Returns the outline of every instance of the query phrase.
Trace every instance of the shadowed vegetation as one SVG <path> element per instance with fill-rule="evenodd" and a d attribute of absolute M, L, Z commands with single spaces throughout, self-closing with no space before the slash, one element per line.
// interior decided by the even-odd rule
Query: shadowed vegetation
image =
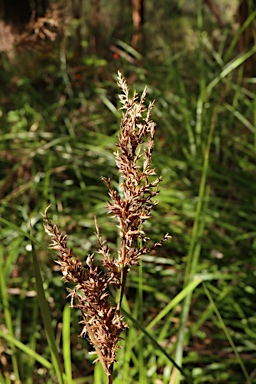
<path fill-rule="evenodd" d="M 245 2 L 215 2 L 145 2 L 144 20 L 136 46 L 132 45 L 134 33 L 131 6 L 101 1 L 99 8 L 76 0 L 70 8 L 50 1 L 47 13 L 42 16 L 42 10 L 20 31 L 7 34 L 1 54 L 0 123 L 1 129 L 0 152 L 0 237 L 0 293 L 0 383 L 49 383 L 64 382 L 107 383 L 104 372 L 100 364 L 92 365 L 95 356 L 88 353 L 93 349 L 86 340 L 77 336 L 81 333 L 81 313 L 66 306 L 66 294 L 51 252 L 46 249 L 47 239 L 40 214 L 51 203 L 51 219 L 68 233 L 69 244 L 81 262 L 98 247 L 94 223 L 94 215 L 113 255 L 121 246 L 113 222 L 107 216 L 108 189 L 100 176 L 111 177 L 113 189 L 118 190 L 120 182 L 114 158 L 121 115 L 116 79 L 117 69 L 124 74 L 131 89 L 136 88 L 139 94 L 148 86 L 148 100 L 156 100 L 152 116 L 157 125 L 152 165 L 162 179 L 157 205 L 144 229 L 154 243 L 167 231 L 173 238 L 163 246 L 143 255 L 139 268 L 132 268 L 122 302 L 123 314 L 130 324 L 123 334 L 112 383 L 185 383 L 186 377 L 196 383 L 256 383 L 255 258 L 256 135 L 255 62 L 256 47 L 252 42 L 255 19 L 254 1 L 247 1 L 248 12 L 243 8 Z M 51 315 L 42 317 L 39 304 L 44 291 Z M 44 290 L 36 296 L 40 266 Z M 183 375 L 174 367 L 172 360 L 184 368 Z M 209 7 L 209 3 L 215 5 L 219 14 Z"/>

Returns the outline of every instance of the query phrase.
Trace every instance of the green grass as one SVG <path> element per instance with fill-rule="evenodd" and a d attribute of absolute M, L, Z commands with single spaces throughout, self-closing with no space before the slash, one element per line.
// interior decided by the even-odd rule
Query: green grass
<path fill-rule="evenodd" d="M 255 317 L 255 235 L 256 231 L 255 198 L 256 118 L 255 75 L 246 64 L 255 57 L 255 47 L 240 53 L 238 49 L 239 36 L 256 18 L 252 12 L 244 25 L 233 34 L 228 23 L 223 26 L 218 41 L 212 38 L 213 32 L 218 34 L 219 28 L 210 14 L 206 14 L 200 2 L 189 12 L 184 1 L 182 12 L 172 16 L 173 24 L 181 26 L 182 37 L 172 23 L 165 3 L 156 15 L 151 5 L 146 16 L 154 17 L 155 22 L 145 23 L 148 50 L 142 57 L 132 50 L 125 38 L 117 42 L 118 46 L 139 60 L 136 66 L 122 58 L 114 61 L 104 49 L 96 56 L 88 52 L 87 62 L 82 66 L 80 82 L 75 79 L 73 69 L 80 65 L 73 56 L 75 38 L 66 41 L 66 66 L 60 66 L 60 53 L 57 45 L 52 47 L 52 55 L 46 66 L 39 54 L 26 52 L 18 54 L 16 64 L 2 55 L 0 77 L 5 79 L 0 94 L 1 105 L 0 222 L 0 336 L 1 352 L 0 384 L 14 383 L 13 374 L 20 383 L 106 383 L 100 364 L 93 365 L 94 356 L 86 340 L 80 338 L 79 313 L 67 306 L 66 293 L 45 236 L 40 213 L 51 203 L 53 219 L 68 232 L 71 246 L 81 260 L 97 246 L 93 219 L 96 214 L 103 236 L 109 239 L 113 252 L 118 247 L 114 224 L 106 214 L 107 190 L 99 176 L 110 176 L 119 185 L 113 156 L 120 121 L 115 80 L 117 67 L 141 90 L 147 83 L 150 99 L 157 99 L 153 117 L 158 124 L 153 162 L 163 179 L 160 186 L 159 204 L 146 228 L 155 242 L 168 231 L 174 238 L 152 255 L 145 255 L 140 269 L 132 271 L 123 306 L 130 327 L 124 334 L 115 369 L 114 383 L 183 383 L 187 382 L 220 384 L 255 383 L 256 322 Z M 40 271 L 42 278 L 41 295 L 45 294 L 45 308 L 40 310 L 41 297 L 35 294 Z M 118 37 L 127 35 L 125 24 Z M 184 370 L 181 374 L 174 367 L 174 362 Z"/>

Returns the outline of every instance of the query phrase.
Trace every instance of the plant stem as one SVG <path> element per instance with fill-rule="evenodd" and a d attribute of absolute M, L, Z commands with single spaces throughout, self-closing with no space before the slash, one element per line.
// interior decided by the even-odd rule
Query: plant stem
<path fill-rule="evenodd" d="M 127 266 L 123 266 L 125 267 L 122 267 L 121 276 L 121 284 L 120 293 L 117 305 L 117 311 L 119 311 L 120 313 L 121 309 L 122 301 L 124 294 L 126 283 L 128 271 L 128 267 Z"/>
<path fill-rule="evenodd" d="M 108 384 L 112 384 L 113 382 L 113 370 L 114 364 L 113 362 L 109 368 L 108 380 Z"/>

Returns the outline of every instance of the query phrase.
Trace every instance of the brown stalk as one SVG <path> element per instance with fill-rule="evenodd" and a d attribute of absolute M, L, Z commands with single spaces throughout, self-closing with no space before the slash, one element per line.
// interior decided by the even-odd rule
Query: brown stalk
<path fill-rule="evenodd" d="M 101 261 L 104 271 L 100 271 L 94 263 L 94 255 L 88 255 L 84 267 L 67 246 L 66 240 L 67 236 L 62 234 L 56 225 L 51 224 L 47 214 L 49 207 L 47 207 L 43 216 L 45 223 L 45 231 L 51 238 L 52 242 L 49 247 L 57 251 L 58 262 L 61 271 L 66 282 L 72 281 L 75 285 L 69 294 L 71 298 L 71 306 L 80 309 L 83 319 L 81 323 L 83 327 L 81 336 L 88 334 L 89 341 L 93 346 L 98 356 L 96 361 L 100 361 L 108 377 L 108 383 L 111 384 L 113 380 L 113 368 L 122 332 L 127 326 L 121 313 L 122 302 L 125 291 L 128 273 L 133 265 L 138 265 L 142 255 L 149 253 L 158 246 L 170 238 L 167 233 L 160 242 L 147 246 L 149 239 L 143 229 L 143 223 L 151 217 L 151 210 L 157 203 L 154 199 L 159 192 L 158 185 L 161 180 L 160 178 L 150 181 L 155 174 L 155 169 L 151 167 L 151 158 L 154 146 L 155 124 L 150 118 L 153 102 L 146 108 L 144 103 L 146 95 L 146 87 L 139 101 L 136 91 L 130 100 L 128 87 L 124 78 L 118 72 L 118 85 L 122 91 L 120 97 L 121 107 L 124 111 L 121 120 L 120 133 L 118 137 L 117 150 L 114 154 L 118 170 L 122 180 L 122 195 L 113 188 L 109 178 L 103 178 L 109 190 L 110 200 L 107 205 L 108 213 L 116 219 L 121 245 L 116 257 L 112 256 L 106 241 L 102 239 L 97 221 L 95 218 L 96 233 L 99 247 L 97 253 L 101 254 Z M 116 306 L 109 303 L 110 288 L 111 284 L 118 294 Z"/>

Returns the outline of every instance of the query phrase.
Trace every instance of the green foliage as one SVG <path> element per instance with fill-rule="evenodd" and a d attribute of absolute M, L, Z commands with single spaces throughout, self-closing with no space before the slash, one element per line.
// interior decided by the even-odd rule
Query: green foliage
<path fill-rule="evenodd" d="M 80 338 L 79 313 L 66 307 L 66 292 L 50 252 L 46 251 L 47 239 L 44 232 L 40 213 L 51 203 L 54 220 L 67 231 L 75 253 L 82 259 L 98 246 L 93 223 L 96 214 L 103 236 L 109 239 L 113 252 L 116 248 L 115 224 L 106 214 L 107 190 L 100 176 L 110 177 L 118 183 L 113 156 L 121 113 L 118 109 L 115 75 L 120 68 L 130 84 L 135 83 L 138 91 L 148 85 L 150 99 L 156 99 L 154 118 L 158 126 L 153 162 L 163 179 L 160 187 L 159 204 L 147 226 L 153 241 L 157 241 L 160 234 L 169 232 L 174 239 L 154 254 L 143 258 L 143 270 L 132 272 L 124 306 L 126 313 L 134 319 L 126 333 L 119 354 L 114 383 L 152 383 L 186 382 L 175 369 L 171 361 L 183 366 L 184 374 L 195 383 L 255 383 L 256 324 L 255 319 L 255 235 L 256 231 L 255 198 L 256 115 L 255 80 L 255 47 L 248 47 L 244 52 L 239 52 L 239 40 L 244 30 L 248 30 L 255 21 L 255 12 L 251 14 L 241 27 L 234 31 L 231 18 L 219 27 L 210 11 L 199 2 L 178 1 L 174 10 L 163 0 L 157 5 L 148 1 L 145 21 L 145 46 L 140 53 L 130 46 L 129 37 L 131 33 L 129 9 L 124 7 L 122 16 L 118 15 L 119 7 L 115 8 L 111 19 L 110 5 L 106 3 L 101 12 L 106 15 L 96 49 L 86 30 L 79 43 L 77 36 L 79 24 L 75 19 L 56 43 L 46 43 L 44 53 L 25 48 L 11 58 L 1 53 L 0 123 L 1 127 L 0 155 L 0 224 L 1 228 L 0 269 L 0 323 L 1 355 L 0 383 L 20 382 L 27 383 L 53 383 L 57 381 L 36 294 L 31 239 L 35 245 L 45 292 L 51 315 L 50 322 L 67 383 L 100 383 L 104 381 L 100 365 L 91 365 L 94 358 L 86 341 Z M 114 44 L 125 54 L 114 57 L 108 48 Z M 171 360 L 166 357 L 155 345 L 160 345 Z M 157 344 L 145 336 L 145 330 Z M 119 16 L 122 24 L 115 23 Z"/>

